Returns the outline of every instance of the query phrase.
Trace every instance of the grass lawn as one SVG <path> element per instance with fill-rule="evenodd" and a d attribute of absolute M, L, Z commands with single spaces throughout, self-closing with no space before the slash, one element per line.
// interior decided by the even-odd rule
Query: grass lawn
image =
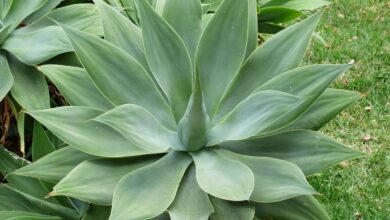
<path fill-rule="evenodd" d="M 321 131 L 347 144 L 353 148 L 364 152 L 368 155 L 364 158 L 343 163 L 319 174 L 309 177 L 309 180 L 321 195 L 317 196 L 334 219 L 341 219 L 390 220 L 390 214 L 390 0 L 335 0 L 333 5 L 326 8 L 318 30 L 328 44 L 327 48 L 317 42 L 313 42 L 305 60 L 306 64 L 315 63 L 347 63 L 354 59 L 355 66 L 331 86 L 335 88 L 359 91 L 362 95 L 361 100 L 348 108 Z"/>

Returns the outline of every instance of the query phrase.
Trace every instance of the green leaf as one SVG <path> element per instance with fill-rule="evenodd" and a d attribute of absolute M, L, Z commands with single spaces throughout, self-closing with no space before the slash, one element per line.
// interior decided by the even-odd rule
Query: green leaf
<path fill-rule="evenodd" d="M 326 212 L 314 197 L 309 195 L 310 196 L 302 196 L 279 202 L 273 203 L 256 203 L 256 216 L 262 219 L 281 219 L 286 220 L 290 219 L 309 220 L 330 220 L 330 218 Z"/>
<path fill-rule="evenodd" d="M 6 179 L 10 186 L 16 189 L 26 193 L 37 198 L 42 198 L 47 195 L 48 191 L 43 188 L 37 180 L 27 177 L 17 176 L 12 172 L 24 166 L 29 164 L 30 162 L 5 149 L 3 146 L 0 146 L 0 172 Z"/>
<path fill-rule="evenodd" d="M 30 25 L 28 25 L 23 28 L 17 30 L 16 33 L 24 33 L 36 31 L 43 28 L 50 26 L 55 26 L 57 22 L 67 25 L 78 30 L 99 36 L 103 36 L 103 32 L 102 25 L 100 21 L 100 17 L 95 5 L 91 4 L 75 4 L 67 6 L 58 8 L 52 11 L 40 19 Z M 52 0 L 48 0 L 51 1 L 55 2 Z"/>
<path fill-rule="evenodd" d="M 305 175 L 310 175 L 321 171 L 342 161 L 362 156 L 364 155 L 357 151 L 351 149 L 325 135 L 318 132 L 299 130 L 294 131 L 287 131 L 266 136 L 232 142 L 226 142 L 219 145 L 222 148 L 228 149 L 236 153 L 259 157 L 265 157 L 276 158 L 288 161 L 298 165 Z"/>
<path fill-rule="evenodd" d="M 12 1 L 14 0 L 2 0 L 4 1 L 0 1 L 0 20 L 4 20 L 2 19 L 5 18 L 12 4 Z"/>
<path fill-rule="evenodd" d="M 6 219 L 9 220 L 61 220 L 62 218 L 55 216 L 39 216 L 29 215 L 25 215 L 23 216 L 19 216 Z"/>
<path fill-rule="evenodd" d="M 77 106 L 83 106 L 95 108 L 103 110 L 108 110 L 113 108 L 113 106 L 101 93 L 96 87 L 93 83 L 85 69 L 76 67 L 57 65 L 44 65 L 37 68 L 43 73 L 54 83 L 61 93 L 69 103 L 70 105 Z"/>
<path fill-rule="evenodd" d="M 112 7 L 100 0 L 94 0 L 96 6 L 101 16 L 104 32 L 104 39 L 108 41 L 117 46 L 125 51 L 142 65 L 149 73 L 149 66 L 145 56 L 142 35 L 141 29 L 128 19 L 119 12 Z M 128 2 L 132 2 L 132 0 Z"/>
<path fill-rule="evenodd" d="M 37 64 L 47 60 L 59 54 L 71 51 L 72 49 L 63 33 L 63 32 L 60 28 L 53 26 L 49 26 L 30 32 L 15 33 L 15 32 L 8 37 L 2 46 L 3 48 L 11 53 L 24 63 L 31 65 Z"/>
<path fill-rule="evenodd" d="M 160 153 L 164 152 L 170 148 L 181 149 L 182 145 L 179 140 L 176 132 L 169 130 L 165 127 L 147 110 L 142 107 L 135 105 L 127 104 L 115 108 L 99 116 L 93 120 L 107 125 L 111 127 L 130 141 L 144 150 L 156 153 Z"/>
<path fill-rule="evenodd" d="M 8 25 L 3 27 L 1 26 L 0 25 L 1 30 L 0 28 L 0 46 L 8 36 L 8 35 L 10 31 L 11 25 Z"/>
<path fill-rule="evenodd" d="M 66 26 L 61 26 L 69 38 L 81 62 L 95 84 L 105 97 L 107 97 L 114 105 L 133 104 L 138 105 L 150 110 L 152 114 L 160 120 L 162 124 L 170 128 L 176 127 L 170 108 L 165 101 L 152 79 L 141 65 L 124 51 L 110 43 L 92 35 L 78 31 Z"/>
<path fill-rule="evenodd" d="M 39 19 L 47 14 L 53 9 L 57 6 L 63 1 L 61 0 L 48 0 L 50 1 L 46 1 L 46 3 L 36 11 L 28 16 L 28 17 L 24 19 L 24 23 L 26 24 L 30 24 Z"/>
<path fill-rule="evenodd" d="M 34 110 L 45 109 L 50 108 L 49 93 L 45 78 L 35 67 L 29 66 L 22 63 L 13 57 L 8 57 L 9 64 L 14 80 L 11 90 L 11 94 L 20 105 L 25 109 L 30 110 Z"/>
<path fill-rule="evenodd" d="M 268 128 L 275 127 L 275 122 L 279 125 L 286 125 L 297 117 L 292 117 L 289 113 L 300 107 L 304 99 L 282 92 L 269 90 L 270 91 L 261 91 L 250 96 L 238 105 L 225 117 L 213 127 L 211 129 L 208 136 L 208 142 L 207 146 L 210 146 L 218 144 L 224 141 L 245 139 L 265 131 L 269 132 Z"/>
<path fill-rule="evenodd" d="M 246 201 L 244 202 L 235 202 L 223 200 L 217 198 L 211 197 L 211 201 L 215 211 L 210 217 L 210 220 L 252 220 L 254 219 L 255 209 L 254 204 L 252 204 Z"/>
<path fill-rule="evenodd" d="M 356 101 L 360 98 L 360 94 L 357 92 L 348 91 L 344 90 L 331 89 L 327 89 L 309 109 L 297 120 L 287 127 L 286 126 L 285 130 L 300 129 L 314 130 L 318 130 L 335 117 L 344 109 Z"/>
<path fill-rule="evenodd" d="M 258 40 L 258 30 L 257 11 L 257 0 L 248 0 L 248 18 L 249 22 L 248 29 L 248 37 L 246 50 L 245 59 L 257 48 Z"/>
<path fill-rule="evenodd" d="M 276 34 L 276 33 L 281 31 L 286 28 L 280 25 L 276 24 L 275 24 L 264 22 L 260 22 L 259 21 L 258 26 L 259 33 Z"/>
<path fill-rule="evenodd" d="M 23 167 L 13 172 L 17 175 L 33 177 L 39 179 L 51 182 L 56 183 L 65 177 L 71 170 L 84 161 L 95 157 L 91 155 L 82 152 L 72 147 L 64 147 L 45 156 L 41 158 L 33 163 Z"/>
<path fill-rule="evenodd" d="M 64 219 L 75 220 L 79 219 L 77 214 L 74 210 L 42 200 L 36 198 L 32 196 L 11 188 L 9 186 L 2 184 L 0 187 L 0 211 L 7 211 L 11 210 L 16 211 L 21 211 L 32 212 L 47 215 L 47 214 L 59 216 Z"/>
<path fill-rule="evenodd" d="M 242 100 L 246 98 L 256 90 L 260 86 L 278 75 L 295 68 L 299 65 L 303 57 L 314 29 L 320 18 L 320 14 L 316 14 L 303 21 L 289 27 L 275 35 L 255 50 L 243 65 L 225 93 L 217 112 L 217 118 L 224 115 L 230 111 Z"/>
<path fill-rule="evenodd" d="M 73 107 L 62 107 L 39 111 L 28 111 L 27 113 L 37 120 L 54 134 L 65 142 L 79 150 L 93 155 L 107 157 L 122 157 L 151 154 L 139 148 L 108 126 L 92 120 L 103 113 L 102 111 L 86 107 Z"/>
<path fill-rule="evenodd" d="M 185 44 L 188 51 L 192 60 L 194 60 L 195 55 L 196 51 L 202 31 L 202 9 L 200 0 L 189 0 L 185 1 L 179 0 L 166 0 L 162 14 L 164 19 L 166 20 L 179 35 Z"/>
<path fill-rule="evenodd" d="M 160 157 L 154 156 L 150 157 L 131 158 L 117 159 L 93 159 L 85 161 L 80 164 L 75 168 L 53 188 L 51 195 L 59 195 L 72 197 L 95 204 L 104 205 L 111 205 L 115 188 L 120 179 L 127 174 L 133 171 L 148 165 L 156 161 Z M 106 178 L 101 178 L 103 174 Z"/>
<path fill-rule="evenodd" d="M 3 99 L 7 94 L 11 88 L 14 80 L 11 72 L 9 67 L 7 59 L 4 53 L 0 53 L 0 76 L 1 80 L 0 91 L 0 100 L 4 100 Z"/>
<path fill-rule="evenodd" d="M 22 211 L 0 211 L 0 219 L 4 219 L 9 220 L 7 219 L 12 219 L 15 217 L 22 217 L 22 218 L 27 216 L 30 217 L 36 217 L 45 219 L 52 220 L 49 218 L 53 218 L 53 220 L 61 220 L 61 218 L 60 217 L 50 216 L 43 215 L 30 212 Z"/>
<path fill-rule="evenodd" d="M 209 127 L 210 119 L 206 111 L 202 89 L 200 83 L 199 75 L 197 73 L 194 80 L 193 91 L 189 101 L 187 109 L 183 117 L 179 122 L 178 129 L 178 134 L 180 139 L 183 144 L 185 149 L 189 151 L 193 151 L 198 150 L 206 144 L 207 140 L 207 132 Z"/>
<path fill-rule="evenodd" d="M 261 22 L 282 23 L 288 22 L 293 20 L 303 15 L 303 13 L 297 10 L 292 9 L 284 7 L 277 6 L 273 6 L 271 7 L 262 7 L 259 13 L 258 17 L 258 21 Z"/>
<path fill-rule="evenodd" d="M 248 166 L 253 172 L 255 179 L 255 185 L 254 190 L 251 196 L 251 201 L 266 203 L 281 201 L 298 196 L 311 194 L 315 194 L 316 192 L 308 183 L 303 173 L 298 166 L 286 161 L 267 157 L 258 157 L 246 156 L 234 153 L 224 150 L 218 150 L 224 155 L 233 160 L 237 160 Z"/>
<path fill-rule="evenodd" d="M 33 138 L 31 149 L 32 149 L 32 157 L 33 161 L 36 161 L 41 158 L 55 151 L 55 147 L 54 146 L 40 124 L 39 123 L 35 121 L 34 123 Z"/>
<path fill-rule="evenodd" d="M 143 36 L 146 55 L 149 65 L 157 81 L 167 96 L 173 111 L 176 121 L 180 119 L 185 112 L 189 98 L 191 94 L 192 72 L 192 67 L 189 55 L 184 43 L 172 27 L 151 8 L 146 1 L 138 1 Z"/>
<path fill-rule="evenodd" d="M 83 216 L 81 219 L 82 220 L 105 220 L 109 219 L 110 211 L 111 211 L 111 207 L 103 206 L 91 205 L 89 209 Z"/>
<path fill-rule="evenodd" d="M 209 23 L 204 31 L 199 44 L 196 59 L 196 68 L 199 73 L 204 91 L 206 107 L 209 115 L 213 115 L 218 103 L 226 88 L 238 70 L 244 59 L 248 38 L 248 1 L 226 0 L 217 11 Z"/>
<path fill-rule="evenodd" d="M 208 195 L 200 188 L 196 179 L 196 171 L 194 165 L 191 165 L 188 169 L 180 184 L 180 186 L 175 199 L 171 205 L 168 210 L 171 220 L 180 220 L 184 219 L 189 220 L 205 220 L 209 219 L 210 214 L 214 212 L 213 206 L 210 202 Z"/>
<path fill-rule="evenodd" d="M 196 177 L 199 185 L 203 190 L 209 194 L 222 199 L 234 201 L 240 201 L 249 200 L 254 188 L 254 177 L 252 172 L 249 167 L 238 161 L 232 160 L 227 158 L 216 151 L 212 150 L 207 151 L 205 150 L 191 153 L 196 165 Z"/>
<path fill-rule="evenodd" d="M 187 168 L 192 160 L 187 154 L 179 152 L 172 152 L 155 163 L 132 172 L 122 178 L 118 184 L 114 193 L 112 209 L 110 220 L 119 220 L 126 219 L 130 220 L 135 219 L 147 219 L 155 217 L 165 212 L 173 201 L 180 184 L 180 182 Z"/>
<path fill-rule="evenodd" d="M 7 25 L 11 25 L 11 30 L 14 30 L 23 20 L 25 18 L 29 15 L 37 10 L 45 4 L 47 0 L 40 0 L 26 1 L 28 2 L 18 0 L 14 0 L 10 3 L 7 15 L 2 19 L 2 21 L 5 26 Z"/>
<path fill-rule="evenodd" d="M 266 4 L 261 7 L 280 6 L 300 11 L 308 10 L 311 11 L 330 4 L 332 3 L 330 1 L 322 0 L 309 0 L 311 1 L 305 0 L 292 0 L 288 1 L 284 0 L 271 0 Z"/>

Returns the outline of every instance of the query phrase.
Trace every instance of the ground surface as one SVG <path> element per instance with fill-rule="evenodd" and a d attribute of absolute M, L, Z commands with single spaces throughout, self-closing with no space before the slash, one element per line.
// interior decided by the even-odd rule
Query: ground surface
<path fill-rule="evenodd" d="M 322 131 L 358 150 L 364 151 L 368 155 L 364 158 L 343 163 L 319 174 L 308 178 L 310 182 L 321 194 L 317 197 L 324 205 L 334 219 L 341 219 L 390 220 L 390 214 L 390 0 L 337 0 L 333 5 L 325 9 L 323 18 L 317 30 L 327 43 L 328 48 L 317 42 L 313 42 L 304 63 L 347 63 L 354 59 L 355 67 L 337 80 L 331 87 L 342 89 L 353 90 L 362 92 L 362 99 L 355 104 L 351 106 L 325 127 Z"/>

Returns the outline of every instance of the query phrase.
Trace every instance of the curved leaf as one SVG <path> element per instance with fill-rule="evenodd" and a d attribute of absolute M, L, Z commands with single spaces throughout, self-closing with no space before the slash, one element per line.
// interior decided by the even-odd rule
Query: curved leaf
<path fill-rule="evenodd" d="M 183 148 L 176 133 L 167 129 L 148 111 L 140 106 L 127 104 L 115 108 L 93 119 L 93 120 L 107 125 L 111 127 L 121 134 L 131 142 L 134 143 L 141 148 L 151 152 L 160 153 L 164 152 L 170 148 L 178 149 Z"/>
<path fill-rule="evenodd" d="M 22 216 L 13 217 L 6 219 L 9 220 L 61 220 L 62 218 L 55 216 L 36 216 L 28 215 L 24 215 Z"/>
<path fill-rule="evenodd" d="M 187 168 L 191 162 L 191 158 L 187 154 L 178 152 L 172 152 L 155 163 L 154 163 L 146 167 L 134 171 L 122 178 L 118 184 L 114 193 L 112 209 L 110 217 L 110 220 L 119 220 L 126 219 L 130 220 L 135 219 L 149 219 L 155 217 L 165 212 L 173 201 L 177 192 L 181 180 Z"/>
<path fill-rule="evenodd" d="M 33 139 L 31 147 L 33 161 L 35 161 L 55 151 L 55 147 L 54 146 L 40 124 L 38 122 L 34 121 L 33 135 Z"/>
<path fill-rule="evenodd" d="M 318 130 L 335 117 L 344 109 L 356 101 L 360 98 L 360 94 L 357 92 L 348 91 L 344 90 L 331 89 L 327 89 L 305 113 L 299 118 L 294 122 L 284 129 L 286 130 L 303 129 L 314 130 Z"/>
<path fill-rule="evenodd" d="M 257 48 L 258 40 L 258 28 L 257 9 L 257 0 L 248 0 L 248 18 L 249 22 L 248 29 L 248 37 L 246 50 L 245 59 Z"/>
<path fill-rule="evenodd" d="M 311 1 L 303 0 L 294 0 L 290 1 L 282 0 L 272 0 L 268 2 L 269 3 L 263 5 L 263 7 L 278 6 L 286 7 L 300 11 L 307 10 L 314 10 L 327 5 L 332 4 L 332 2 L 325 0 L 309 0 Z"/>
<path fill-rule="evenodd" d="M 248 202 L 235 202 L 223 200 L 217 198 L 211 197 L 211 199 L 210 199 L 215 210 L 215 212 L 210 216 L 210 220 L 252 220 L 254 219 L 255 209 L 254 204 L 252 204 Z"/>
<path fill-rule="evenodd" d="M 23 108 L 29 110 L 33 110 L 46 109 L 50 107 L 49 93 L 48 89 L 47 84 L 43 75 L 34 67 L 26 65 L 22 63 L 13 57 L 8 57 L 9 64 L 14 80 L 11 90 L 12 95 Z"/>
<path fill-rule="evenodd" d="M 50 26 L 39 29 L 35 31 L 23 33 L 14 33 L 9 36 L 6 40 L 2 46 L 3 48 L 11 53 L 24 63 L 28 64 L 33 65 L 40 63 L 49 59 L 59 54 L 67 52 L 72 51 L 72 49 L 66 37 L 61 29 L 54 26 Z"/>
<path fill-rule="evenodd" d="M 191 94 L 192 68 L 190 57 L 184 43 L 176 32 L 150 7 L 146 1 L 138 1 L 140 17 L 146 55 L 150 68 L 160 86 L 167 96 L 172 108 L 175 117 L 177 121 L 181 118 L 185 111 L 187 106 L 188 100 Z"/>
<path fill-rule="evenodd" d="M 34 162 L 15 171 L 14 172 L 16 175 L 27 176 L 43 180 L 54 183 L 56 183 L 66 176 L 71 170 L 79 164 L 84 161 L 95 157 L 91 155 L 82 152 L 72 147 L 64 147 L 45 156 Z"/>
<path fill-rule="evenodd" d="M 285 29 L 272 37 L 259 47 L 250 55 L 241 68 L 238 73 L 232 81 L 225 93 L 216 115 L 222 116 L 230 111 L 242 100 L 246 98 L 256 90 L 261 85 L 278 75 L 295 68 L 299 65 L 303 57 L 315 27 L 319 20 L 321 14 L 316 14 L 300 22 Z"/>
<path fill-rule="evenodd" d="M 112 7 L 108 5 L 101 0 L 94 0 L 94 1 L 101 16 L 104 32 L 104 39 L 108 41 L 117 46 L 125 51 L 142 65 L 146 70 L 150 71 L 148 63 L 145 56 L 142 35 L 141 29 L 138 27 L 127 18 L 125 17 L 119 12 Z M 130 0 L 130 2 L 134 0 Z"/>
<path fill-rule="evenodd" d="M 37 10 L 45 4 L 47 0 L 36 0 L 26 1 L 28 2 L 17 0 L 12 0 L 8 6 L 9 7 L 8 12 L 2 21 L 5 26 L 7 25 L 11 25 L 13 31 L 23 20 L 25 18 Z"/>
<path fill-rule="evenodd" d="M 115 105 L 129 104 L 135 104 L 143 107 L 147 109 L 159 119 L 161 123 L 170 128 L 175 128 L 174 120 L 170 108 L 165 101 L 153 81 L 142 66 L 135 60 L 125 52 L 106 41 L 92 35 L 78 31 L 69 27 L 61 25 L 69 38 L 81 62 L 97 87 L 102 93 L 106 97 Z"/>
<path fill-rule="evenodd" d="M 200 0 L 189 0 L 185 1 L 179 0 L 166 0 L 163 10 L 162 16 L 178 34 L 184 42 L 192 60 L 194 60 L 195 54 L 199 41 L 202 31 L 202 9 Z"/>
<path fill-rule="evenodd" d="M 254 190 L 250 198 L 252 201 L 266 203 L 281 201 L 298 196 L 311 194 L 315 194 L 316 192 L 309 184 L 300 168 L 289 162 L 282 160 L 265 157 L 254 157 L 241 155 L 224 150 L 218 151 L 233 160 L 237 160 L 248 166 L 253 172 L 255 179 L 255 185 Z"/>
<path fill-rule="evenodd" d="M 24 23 L 27 24 L 33 23 L 35 21 L 46 15 L 48 13 L 62 2 L 62 0 L 48 0 L 50 1 L 46 1 L 46 3 L 36 11 L 28 16 L 28 17 L 24 19 Z"/>
<path fill-rule="evenodd" d="M 248 0 L 236 1 L 238 0 L 225 0 L 206 27 L 201 38 L 196 56 L 196 66 L 202 82 L 205 96 L 205 102 L 209 115 L 213 115 L 217 105 L 226 88 L 238 70 L 244 59 L 248 38 Z"/>
<path fill-rule="evenodd" d="M 207 141 L 207 133 L 209 126 L 210 119 L 206 111 L 202 89 L 200 83 L 199 75 L 197 73 L 194 80 L 193 91 L 189 101 L 187 109 L 183 117 L 179 122 L 178 129 L 178 133 L 179 137 L 183 144 L 185 149 L 189 151 L 193 151 L 199 149 L 205 145 Z"/>
<path fill-rule="evenodd" d="M 325 135 L 318 132 L 299 130 L 294 131 L 287 131 L 262 137 L 257 137 L 250 139 L 231 142 L 226 142 L 219 145 L 222 148 L 228 149 L 236 153 L 259 157 L 265 157 L 276 158 L 289 161 L 299 166 L 306 175 L 310 175 L 321 171 L 342 161 L 362 156 L 364 155 L 357 151 L 351 149 Z"/>
<path fill-rule="evenodd" d="M 150 157 L 133 158 L 115 159 L 93 159 L 82 162 L 63 178 L 53 189 L 52 195 L 60 195 L 72 197 L 95 204 L 104 205 L 111 205 L 115 187 L 122 177 L 131 172 L 155 162 L 159 157 L 154 156 Z"/>
<path fill-rule="evenodd" d="M 226 158 L 226 157 L 213 150 L 206 151 L 206 150 L 196 152 L 192 152 L 191 155 L 195 161 L 196 171 L 196 177 L 199 185 L 203 190 L 209 194 L 222 199 L 234 201 L 240 201 L 249 200 L 254 188 L 254 177 L 252 171 L 247 166 L 240 162 Z"/>
<path fill-rule="evenodd" d="M 13 78 L 11 71 L 9 67 L 7 59 L 4 53 L 0 53 L 0 76 L 1 80 L 0 91 L 0 100 L 4 100 L 3 99 L 7 94 L 10 90 L 13 84 L 14 79 Z"/>
<path fill-rule="evenodd" d="M 27 113 L 37 120 L 57 136 L 65 142 L 79 150 L 93 155 L 107 157 L 124 157 L 148 154 L 152 154 L 139 148 L 108 126 L 92 120 L 103 113 L 99 110 L 94 109 L 87 107 L 73 107 L 62 107 L 39 111 L 28 111 Z"/>
<path fill-rule="evenodd" d="M 264 22 L 281 23 L 288 22 L 297 18 L 303 15 L 303 13 L 298 10 L 296 10 L 289 8 L 277 6 L 274 6 L 270 7 L 262 7 L 259 13 L 258 17 L 258 21 L 260 22 Z"/>
<path fill-rule="evenodd" d="M 76 67 L 57 65 L 44 65 L 37 68 L 43 73 L 54 83 L 61 93 L 69 103 L 70 105 L 77 106 L 83 106 L 95 108 L 103 110 L 108 110 L 113 108 L 113 106 L 101 93 L 96 87 L 93 83 L 85 69 Z"/>
<path fill-rule="evenodd" d="M 102 23 L 101 25 L 99 14 L 94 4 L 75 4 L 67 6 L 58 8 L 53 10 L 49 13 L 40 19 L 35 22 L 20 29 L 16 30 L 16 33 L 24 33 L 36 31 L 43 28 L 50 26 L 55 26 L 57 22 L 67 25 L 78 30 L 99 36 L 103 36 Z M 48 0 L 51 2 L 55 2 L 57 0 Z"/>
<path fill-rule="evenodd" d="M 184 219 L 189 220 L 205 220 L 209 219 L 209 215 L 214 211 L 213 207 L 211 204 L 208 196 L 199 186 L 196 179 L 196 171 L 194 165 L 191 165 L 188 169 L 181 183 L 174 201 L 171 205 L 168 210 L 171 220 L 180 220 Z"/>
<path fill-rule="evenodd" d="M 265 130 L 271 127 L 274 127 L 275 123 L 286 125 L 297 117 L 290 117 L 289 112 L 293 111 L 301 105 L 304 99 L 282 92 L 269 90 L 271 91 L 261 91 L 250 96 L 239 104 L 236 108 L 210 130 L 208 138 L 208 146 L 215 145 L 228 140 L 238 140 L 245 139 L 260 133 Z M 289 117 L 283 117 L 287 115 Z"/>
<path fill-rule="evenodd" d="M 287 220 L 291 219 L 310 220 L 330 220 L 330 218 L 326 212 L 321 206 L 316 199 L 312 196 L 308 195 L 309 196 L 302 196 L 279 202 L 273 203 L 256 203 L 256 216 L 262 219 L 276 219 Z"/>
<path fill-rule="evenodd" d="M 38 213 L 43 215 L 48 214 L 59 216 L 64 219 L 75 220 L 79 220 L 77 213 L 73 210 L 69 208 L 51 203 L 44 200 L 41 200 L 19 191 L 12 188 L 6 185 L 2 184 L 0 187 L 0 211 L 7 211 L 11 210 L 18 211 L 22 211 Z"/>
<path fill-rule="evenodd" d="M 55 220 L 61 220 L 61 218 L 59 217 L 52 216 L 48 216 L 40 214 L 32 213 L 33 212 L 19 211 L 0 211 L 0 219 L 4 219 L 6 220 L 11 219 L 15 217 L 27 217 L 25 216 L 32 217 L 38 217 L 45 219 L 45 218 L 49 218 L 48 220 L 52 220 L 50 218 L 52 218 Z"/>

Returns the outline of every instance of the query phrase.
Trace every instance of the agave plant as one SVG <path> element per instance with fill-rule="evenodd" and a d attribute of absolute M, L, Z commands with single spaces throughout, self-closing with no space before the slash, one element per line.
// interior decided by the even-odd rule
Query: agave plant
<path fill-rule="evenodd" d="M 316 131 L 359 97 L 358 93 L 327 88 L 334 79 L 348 69 L 350 65 L 325 65 L 299 66 L 320 16 L 316 14 L 280 32 L 260 46 L 256 48 L 256 32 L 251 24 L 256 20 L 249 0 L 225 0 L 205 28 L 202 24 L 202 8 L 200 0 L 167 0 L 161 16 L 145 1 L 137 1 L 141 29 L 112 7 L 100 0 L 94 0 L 103 22 L 104 40 L 60 23 L 84 68 L 56 65 L 43 65 L 38 69 L 54 82 L 71 106 L 42 110 L 29 110 L 29 114 L 70 146 L 60 153 L 56 151 L 14 172 L 16 174 L 61 182 L 54 186 L 51 196 L 68 196 L 99 205 L 112 206 L 110 220 L 163 218 L 178 219 L 252 219 L 256 217 L 262 219 L 330 219 L 313 195 L 317 193 L 306 180 L 305 175 L 311 175 L 344 160 L 361 156 L 361 154 Z M 81 154 L 91 155 L 91 158 L 79 158 Z"/>
<path fill-rule="evenodd" d="M 72 48 L 62 30 L 56 26 L 52 19 L 65 23 L 75 28 L 97 35 L 102 35 L 102 31 L 97 12 L 93 4 L 79 4 L 55 9 L 61 2 L 61 0 L 0 0 L 0 76 L 1 80 L 0 91 L 0 101 L 4 98 L 10 90 L 14 99 L 25 109 L 45 109 L 50 107 L 49 91 L 44 77 L 34 66 L 60 54 L 72 51 Z"/>

